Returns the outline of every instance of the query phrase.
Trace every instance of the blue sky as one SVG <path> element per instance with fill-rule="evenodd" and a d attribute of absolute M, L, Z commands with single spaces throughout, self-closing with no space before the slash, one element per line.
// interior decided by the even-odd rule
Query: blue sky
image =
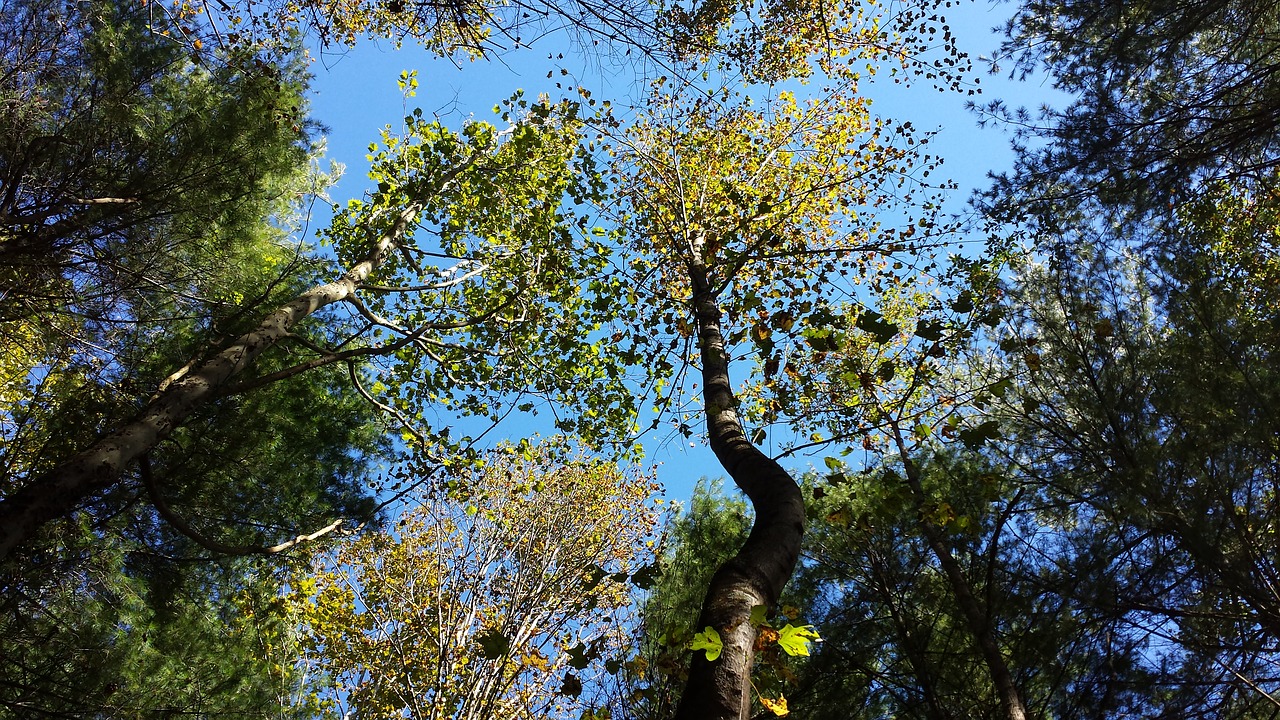
<path fill-rule="evenodd" d="M 327 127 L 328 157 L 346 165 L 346 174 L 331 194 L 336 202 L 359 196 L 367 186 L 365 154 L 383 126 L 394 125 L 415 106 L 455 126 L 468 117 L 489 119 L 493 106 L 521 88 L 531 97 L 546 91 L 557 97 L 564 94 L 555 83 L 589 88 L 595 96 L 612 98 L 616 104 L 625 105 L 627 97 L 639 97 L 643 86 L 632 67 L 611 63 L 608 57 L 583 58 L 568 47 L 568 43 L 551 36 L 532 49 L 524 49 L 490 60 L 454 64 L 435 57 L 411 43 L 398 50 L 387 41 L 364 41 L 351 49 L 315 51 L 312 115 Z M 881 77 L 861 88 L 873 100 L 873 114 L 912 122 L 919 131 L 938 131 L 931 150 L 944 158 L 942 173 L 961 187 L 951 196 L 952 212 L 961 212 L 972 190 L 985 185 L 987 173 L 1008 168 L 1012 160 L 1008 136 L 999 129 L 977 127 L 977 118 L 964 107 L 967 100 L 1003 99 L 1009 106 L 1037 106 L 1055 97 L 1050 89 L 1041 84 L 983 75 L 981 83 L 982 94 L 976 98 L 936 90 L 923 83 L 905 87 Z M 650 461 L 659 463 L 659 478 L 673 499 L 688 498 L 697 477 L 723 475 L 709 450 L 700 443 L 673 437 L 661 442 L 646 441 Z M 991 31 L 1014 9 L 1010 4 L 980 0 L 955 3 L 946 16 L 961 49 L 974 58 L 992 53 L 1001 37 Z M 396 83 L 402 70 L 417 70 L 420 85 L 417 96 L 406 103 Z M 517 423 L 502 434 L 518 436 L 526 430 Z M 792 468 L 802 472 L 809 462 L 803 458 L 793 461 Z"/>

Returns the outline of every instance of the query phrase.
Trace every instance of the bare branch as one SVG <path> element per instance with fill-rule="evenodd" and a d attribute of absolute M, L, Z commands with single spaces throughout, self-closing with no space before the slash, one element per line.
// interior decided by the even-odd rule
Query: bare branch
<path fill-rule="evenodd" d="M 202 547 L 212 552 L 224 555 L 241 556 L 278 554 L 303 543 L 313 541 L 331 533 L 343 525 L 345 520 L 341 518 L 311 533 L 301 535 L 282 543 L 270 546 L 238 545 L 227 544 L 207 537 L 195 529 L 172 509 L 159 491 L 151 471 L 149 454 L 140 457 L 140 474 L 145 488 L 152 503 L 162 518 L 173 528 Z"/>

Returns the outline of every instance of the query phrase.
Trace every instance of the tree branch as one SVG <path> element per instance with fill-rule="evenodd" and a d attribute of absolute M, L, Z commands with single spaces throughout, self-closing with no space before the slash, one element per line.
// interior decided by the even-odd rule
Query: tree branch
<path fill-rule="evenodd" d="M 181 534 L 211 552 L 232 556 L 271 555 L 280 553 L 303 543 L 312 541 L 329 534 L 338 529 L 346 521 L 341 518 L 311 533 L 298 536 L 288 541 L 270 546 L 240 545 L 232 545 L 208 538 L 195 529 L 172 509 L 159 491 L 152 474 L 149 453 L 141 457 L 139 462 L 141 479 L 150 499 L 159 514 L 167 523 Z"/>

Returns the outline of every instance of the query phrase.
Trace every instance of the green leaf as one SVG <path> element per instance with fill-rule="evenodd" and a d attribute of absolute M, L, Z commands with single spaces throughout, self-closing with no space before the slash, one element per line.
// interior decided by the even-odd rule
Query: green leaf
<path fill-rule="evenodd" d="M 493 660 L 507 656 L 511 648 L 510 640 L 497 629 L 490 629 L 476 636 L 475 640 L 481 647 L 483 656 L 487 659 Z"/>
<path fill-rule="evenodd" d="M 809 656 L 811 642 L 821 642 L 821 638 L 812 625 L 794 626 L 789 623 L 779 631 L 778 645 L 788 654 L 794 656 Z"/>
<path fill-rule="evenodd" d="M 807 344 L 814 350 L 820 352 L 828 352 L 837 350 L 840 346 L 829 329 L 809 329 L 804 332 L 803 336 Z"/>
<path fill-rule="evenodd" d="M 579 697 L 583 690 L 583 685 L 580 679 L 572 673 L 566 673 L 562 686 L 560 690 L 560 694 L 570 697 Z"/>
<path fill-rule="evenodd" d="M 590 658 L 588 657 L 587 648 L 584 643 L 580 642 L 575 646 L 567 649 L 566 651 L 568 658 L 568 664 L 575 669 L 582 670 L 586 669 L 590 664 Z"/>
<path fill-rule="evenodd" d="M 959 439 L 970 449 L 976 449 L 988 441 L 1000 438 L 999 421 L 990 420 L 975 427 L 960 430 L 958 434 Z"/>
<path fill-rule="evenodd" d="M 707 626 L 703 631 L 695 634 L 690 646 L 692 650 L 705 650 L 706 657 L 708 661 L 715 661 L 721 654 L 723 647 L 723 643 L 717 631 L 712 626 Z"/>
<path fill-rule="evenodd" d="M 945 327 L 942 323 L 935 321 L 925 321 L 921 320 L 917 324 L 915 335 L 925 340 L 935 342 L 941 340 Z"/>
<path fill-rule="evenodd" d="M 752 606 L 749 622 L 753 627 L 771 627 L 768 622 L 767 618 L 768 614 L 768 609 L 766 605 L 761 604 Z"/>
<path fill-rule="evenodd" d="M 882 314 L 872 310 L 867 310 L 858 316 L 855 327 L 873 335 L 880 344 L 888 343 L 896 337 L 900 331 L 899 326 L 885 320 Z"/>
<path fill-rule="evenodd" d="M 656 583 L 661 574 L 661 568 L 655 563 L 650 563 L 643 566 L 630 575 L 630 579 L 633 585 L 640 589 L 645 590 L 651 589 Z"/>

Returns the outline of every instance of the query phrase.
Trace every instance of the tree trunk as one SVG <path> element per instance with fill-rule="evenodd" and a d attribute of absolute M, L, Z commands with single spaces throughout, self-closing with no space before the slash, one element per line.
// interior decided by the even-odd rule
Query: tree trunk
<path fill-rule="evenodd" d="M 804 528 L 804 507 L 800 487 L 779 464 L 763 453 L 748 440 L 736 412 L 736 402 L 730 382 L 718 304 L 705 279 L 705 274 L 692 272 L 694 308 L 698 325 L 705 408 L 710 445 L 725 470 L 750 499 L 756 517 L 748 538 L 737 554 L 718 569 L 710 583 L 698 624 L 698 630 L 710 625 L 719 633 L 724 646 L 720 658 L 708 662 L 704 653 L 695 651 L 688 679 L 676 712 L 677 720 L 743 720 L 749 717 L 751 705 L 750 679 L 757 629 L 748 621 L 754 605 L 774 607 L 798 560 Z"/>
<path fill-rule="evenodd" d="M 908 455 L 906 443 L 896 422 L 891 426 L 918 514 L 917 524 L 947 577 L 954 596 L 988 670 L 988 674 L 999 697 L 1004 716 L 1010 720 L 1027 720 L 1028 716 L 1017 689 L 1014 679 L 992 630 L 987 610 L 975 594 L 959 563 L 951 553 L 939 528 L 925 519 L 925 496 L 918 468 Z"/>
<path fill-rule="evenodd" d="M 903 615 L 894 596 L 894 585 L 883 562 L 879 558 L 879 554 L 872 549 L 868 554 L 868 562 L 872 577 L 873 588 L 880 594 L 881 600 L 888 609 L 890 617 L 919 689 L 925 701 L 927 719 L 932 720 L 952 720 L 953 716 L 947 709 L 937 691 L 936 675 L 926 653 L 929 639 L 917 637 L 907 617 Z"/>
<path fill-rule="evenodd" d="M 299 322 L 326 306 L 344 300 L 378 267 L 401 238 L 418 213 L 416 203 L 401 211 L 371 249 L 366 258 L 332 282 L 312 288 L 268 314 L 256 328 L 234 340 L 222 350 L 159 392 L 137 417 L 96 441 L 89 447 L 0 501 L 0 561 L 8 557 L 15 548 L 32 538 L 45 523 L 71 513 L 84 499 L 117 483 L 126 468 L 157 446 L 199 408 L 217 397 L 230 381 L 253 364 L 259 355 L 282 340 Z"/>

